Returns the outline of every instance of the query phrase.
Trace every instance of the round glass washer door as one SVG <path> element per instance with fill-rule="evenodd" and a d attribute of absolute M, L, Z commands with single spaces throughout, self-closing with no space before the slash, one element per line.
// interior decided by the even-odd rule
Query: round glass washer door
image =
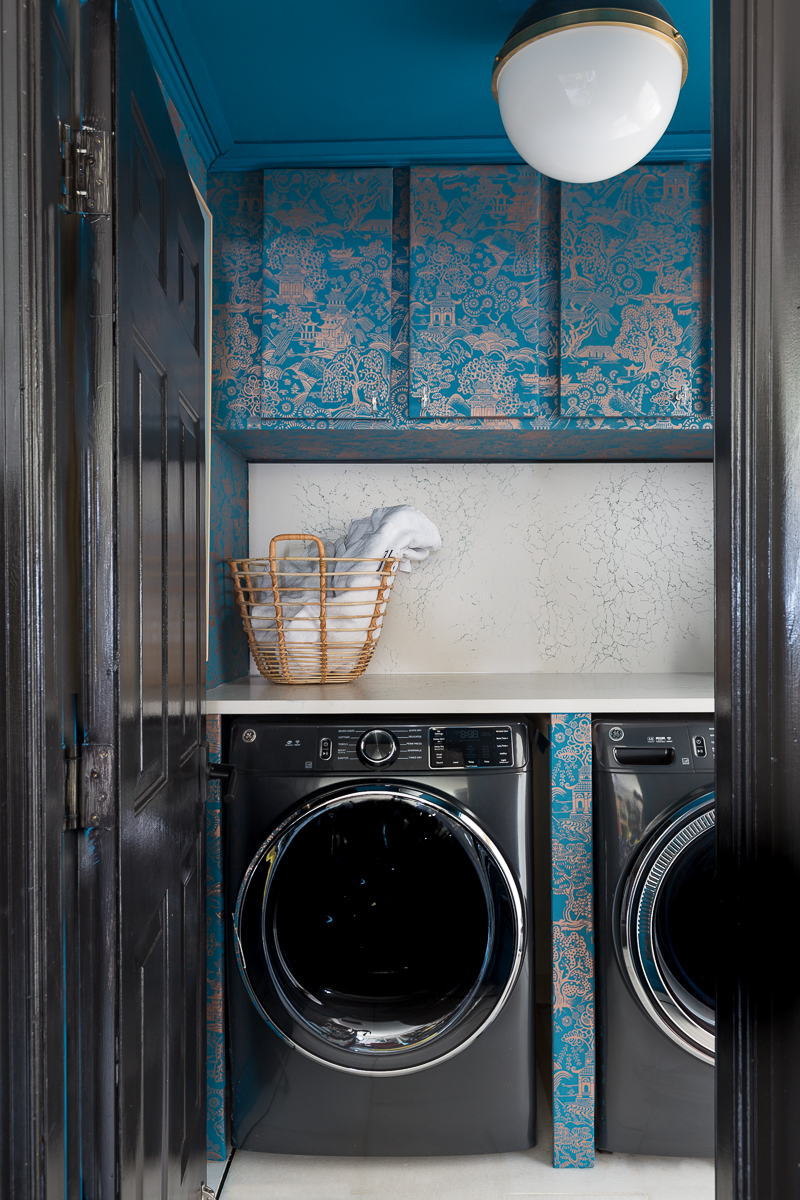
<path fill-rule="evenodd" d="M 237 963 L 254 1005 L 276 1034 L 303 1054 L 341 1071 L 379 1076 L 420 1071 L 458 1053 L 478 1037 L 500 1012 L 518 977 L 524 950 L 524 907 L 515 877 L 498 849 L 476 821 L 445 798 L 401 786 L 351 788 L 316 798 L 287 817 L 263 843 L 244 876 L 233 917 Z"/>
<path fill-rule="evenodd" d="M 632 988 L 653 1020 L 670 1038 L 694 1056 L 713 1065 L 715 1058 L 715 811 L 713 792 L 686 804 L 655 829 L 636 855 L 624 883 L 619 910 L 620 959 Z"/>

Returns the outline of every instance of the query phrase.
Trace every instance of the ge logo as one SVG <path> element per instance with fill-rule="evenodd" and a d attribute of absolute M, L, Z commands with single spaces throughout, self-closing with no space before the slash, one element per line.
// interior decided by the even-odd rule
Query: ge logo
<path fill-rule="evenodd" d="M 243 732 L 242 737 L 243 741 L 247 743 L 253 743 L 256 739 L 256 731 L 252 729 L 247 729 Z"/>
<path fill-rule="evenodd" d="M 609 732 L 609 737 L 612 741 L 617 742 L 621 741 L 624 737 L 624 731 L 619 727 L 612 727 Z"/>

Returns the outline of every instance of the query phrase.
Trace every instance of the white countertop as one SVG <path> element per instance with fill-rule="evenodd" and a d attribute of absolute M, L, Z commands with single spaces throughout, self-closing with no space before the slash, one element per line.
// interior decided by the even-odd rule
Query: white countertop
<path fill-rule="evenodd" d="M 528 714 L 561 712 L 630 713 L 709 713 L 714 711 L 713 676 L 704 674 L 369 674 L 351 683 L 319 685 L 276 685 L 258 676 L 246 676 L 208 691 L 205 711 L 209 715 L 379 714 L 514 713 Z"/>

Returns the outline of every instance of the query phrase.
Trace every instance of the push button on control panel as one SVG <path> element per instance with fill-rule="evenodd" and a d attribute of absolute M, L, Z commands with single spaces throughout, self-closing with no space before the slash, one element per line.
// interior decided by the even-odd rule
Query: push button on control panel
<path fill-rule="evenodd" d="M 330 760 L 332 756 L 332 739 L 325 737 L 321 739 L 320 746 L 320 759 L 324 761 Z"/>

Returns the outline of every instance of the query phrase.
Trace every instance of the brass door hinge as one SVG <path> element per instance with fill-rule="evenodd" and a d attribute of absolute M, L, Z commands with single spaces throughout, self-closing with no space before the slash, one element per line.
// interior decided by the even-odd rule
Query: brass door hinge
<path fill-rule="evenodd" d="M 61 187 L 60 207 L 66 212 L 87 215 L 110 216 L 110 158 L 111 136 L 110 132 L 84 127 L 74 130 L 62 121 L 60 125 Z"/>

